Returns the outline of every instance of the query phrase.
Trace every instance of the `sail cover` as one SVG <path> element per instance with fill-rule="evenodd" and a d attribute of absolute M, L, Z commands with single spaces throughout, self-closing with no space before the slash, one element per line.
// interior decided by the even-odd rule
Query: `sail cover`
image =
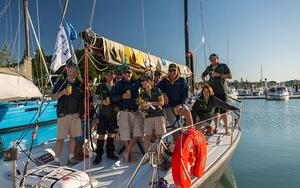
<path fill-rule="evenodd" d="M 6 101 L 16 99 L 21 99 L 30 98 L 41 97 L 42 95 L 37 87 L 30 81 L 22 76 L 15 74 L 10 74 L 0 73 L 0 83 L 1 87 L 0 94 L 0 101 Z"/>
<path fill-rule="evenodd" d="M 142 72 L 150 70 L 152 71 L 156 70 L 160 70 L 167 75 L 168 69 L 169 64 L 174 63 L 165 59 L 152 55 L 130 47 L 110 40 L 103 37 L 97 34 L 90 30 L 85 30 L 80 33 L 80 35 L 85 44 L 89 46 L 92 50 L 93 54 L 100 56 L 102 60 L 108 63 L 114 64 L 121 65 L 125 63 L 130 66 L 137 71 Z M 191 70 L 187 66 L 175 63 L 179 66 L 182 77 L 188 77 L 192 75 Z"/>

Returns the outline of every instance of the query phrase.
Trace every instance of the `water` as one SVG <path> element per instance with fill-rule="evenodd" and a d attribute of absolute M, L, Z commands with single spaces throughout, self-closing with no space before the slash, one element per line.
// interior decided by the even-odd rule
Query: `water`
<path fill-rule="evenodd" d="M 252 100 L 243 100 L 242 129 L 242 137 L 231 161 L 233 172 L 236 179 L 237 187 L 244 188 L 270 188 L 268 187 L 277 188 L 300 188 L 300 161 L 300 148 L 300 100 L 278 101 Z"/>
<path fill-rule="evenodd" d="M 300 107 L 300 100 L 278 101 L 252 100 L 243 100 L 242 125 L 242 136 L 237 149 L 234 154 L 230 165 L 218 184 L 216 188 L 231 188 L 235 187 L 244 188 L 286 188 L 300 188 L 300 161 Z M 50 140 L 56 136 L 56 124 L 39 128 L 35 144 Z M 4 143 L 5 149 L 12 145 L 11 140 L 19 138 L 22 131 L 1 135 Z M 25 137 L 26 144 L 29 144 L 31 140 L 31 130 Z"/>
<path fill-rule="evenodd" d="M 26 147 L 29 147 L 31 143 L 32 139 L 31 138 L 32 132 L 34 129 L 33 127 L 32 129 L 22 130 L 8 133 L 2 134 L 0 134 L 0 135 L 2 138 L 3 144 L 3 148 L 6 149 L 10 148 L 13 144 L 13 140 L 18 140 L 25 130 L 26 133 L 24 138 L 22 142 Z M 37 132 L 36 137 L 34 141 L 34 145 L 36 145 L 44 142 L 49 141 L 55 138 L 56 138 L 56 124 L 50 124 L 50 125 L 39 127 L 38 131 Z"/>

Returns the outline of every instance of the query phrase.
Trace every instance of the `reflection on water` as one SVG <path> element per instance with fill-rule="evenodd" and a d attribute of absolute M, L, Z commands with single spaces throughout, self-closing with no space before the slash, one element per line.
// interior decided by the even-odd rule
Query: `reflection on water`
<path fill-rule="evenodd" d="M 237 188 L 237 185 L 235 177 L 232 169 L 230 165 L 228 166 L 227 166 L 217 185 L 216 184 L 216 188 Z"/>
<path fill-rule="evenodd" d="M 300 188 L 300 161 L 300 152 L 299 148 L 300 142 L 300 100 L 296 99 L 286 101 L 243 100 L 243 110 L 241 122 L 242 134 L 240 142 L 235 152 L 231 161 L 231 165 L 234 171 L 238 187 L 245 188 L 261 187 L 262 188 L 268 187 L 275 188 Z"/>

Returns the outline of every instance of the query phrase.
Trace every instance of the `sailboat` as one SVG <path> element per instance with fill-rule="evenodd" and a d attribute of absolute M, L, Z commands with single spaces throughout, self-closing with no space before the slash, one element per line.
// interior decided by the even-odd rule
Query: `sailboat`
<path fill-rule="evenodd" d="M 1 161 L 0 165 L 4 167 L 0 170 L 0 174 L 8 174 L 10 178 L 6 176 L 0 176 L 0 181 L 3 186 L 10 186 L 15 179 L 18 185 L 20 179 L 25 179 L 24 186 L 57 187 L 134 187 L 138 188 L 143 187 L 214 187 L 220 178 L 229 162 L 239 142 L 241 136 L 240 121 L 240 114 L 230 111 L 228 114 L 230 118 L 228 123 L 231 134 L 225 134 L 225 129 L 220 125 L 218 133 L 211 136 L 205 136 L 201 141 L 203 151 L 200 159 L 197 155 L 197 165 L 202 165 L 203 169 L 203 173 L 199 174 L 189 174 L 190 166 L 186 169 L 179 172 L 177 167 L 181 167 L 182 163 L 174 163 L 174 160 L 168 151 L 174 151 L 172 141 L 173 134 L 177 132 L 187 133 L 187 130 L 193 130 L 193 127 L 200 126 L 207 122 L 198 122 L 189 127 L 182 127 L 181 120 L 179 128 L 170 131 L 164 135 L 153 144 L 151 149 L 145 153 L 137 147 L 134 149 L 132 158 L 137 161 L 133 163 L 125 163 L 122 159 L 118 161 L 109 160 L 104 157 L 100 165 L 92 165 L 91 162 L 95 156 L 89 151 L 89 158 L 73 166 L 54 166 L 50 164 L 54 160 L 53 155 L 55 146 L 55 142 L 48 142 L 35 147 L 30 156 L 31 160 L 28 166 L 29 171 L 24 176 L 19 173 L 16 178 L 11 178 L 15 171 L 20 172 L 24 166 L 23 161 L 27 160 L 28 156 L 22 154 L 17 161 L 17 169 L 11 170 L 14 166 L 12 161 Z M 131 66 L 135 71 L 142 72 L 149 70 L 159 69 L 167 73 L 168 65 L 174 62 L 140 51 L 136 49 L 113 41 L 101 36 L 89 29 L 81 32 L 81 38 L 86 46 L 85 55 L 85 62 L 88 63 L 88 57 L 97 56 L 101 58 L 103 62 L 121 65 L 126 61 L 127 65 Z M 183 65 L 178 64 L 182 75 L 188 77 L 192 75 L 193 68 Z M 65 144 L 60 157 L 60 161 L 62 165 L 66 165 L 68 157 L 67 149 L 67 145 Z M 173 174 L 181 173 L 188 185 L 180 186 L 177 179 Z M 121 152 L 122 145 L 117 141 L 116 146 Z M 160 156 L 160 148 L 164 148 L 165 152 Z M 189 150 L 187 153 L 180 152 L 185 156 L 189 154 Z M 214 122 L 210 119 L 207 123 Z M 88 73 L 88 69 L 86 69 L 86 74 Z"/>
<path fill-rule="evenodd" d="M 56 101 L 48 99 L 42 98 L 42 94 L 38 87 L 32 82 L 32 68 L 30 60 L 30 56 L 28 36 L 29 36 L 27 15 L 24 15 L 25 21 L 26 47 L 26 53 L 22 64 L 18 67 L 12 68 L 0 68 L 0 83 L 2 87 L 0 94 L 0 133 L 4 133 L 26 128 L 31 126 L 37 123 L 40 125 L 47 125 L 56 122 Z M 43 112 L 39 116 L 39 111 Z M 24 2 L 24 8 L 26 7 Z"/>

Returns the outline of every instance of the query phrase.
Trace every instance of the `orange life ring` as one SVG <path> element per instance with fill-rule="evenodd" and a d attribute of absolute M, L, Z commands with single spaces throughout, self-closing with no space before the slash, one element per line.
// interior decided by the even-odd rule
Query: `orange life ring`
<path fill-rule="evenodd" d="M 185 188 L 191 186 L 191 180 L 190 176 L 198 177 L 202 177 L 205 167 L 206 163 L 207 147 L 205 136 L 201 132 L 194 128 L 190 128 L 181 135 L 176 141 L 172 156 L 172 174 L 174 183 L 176 187 Z"/>

